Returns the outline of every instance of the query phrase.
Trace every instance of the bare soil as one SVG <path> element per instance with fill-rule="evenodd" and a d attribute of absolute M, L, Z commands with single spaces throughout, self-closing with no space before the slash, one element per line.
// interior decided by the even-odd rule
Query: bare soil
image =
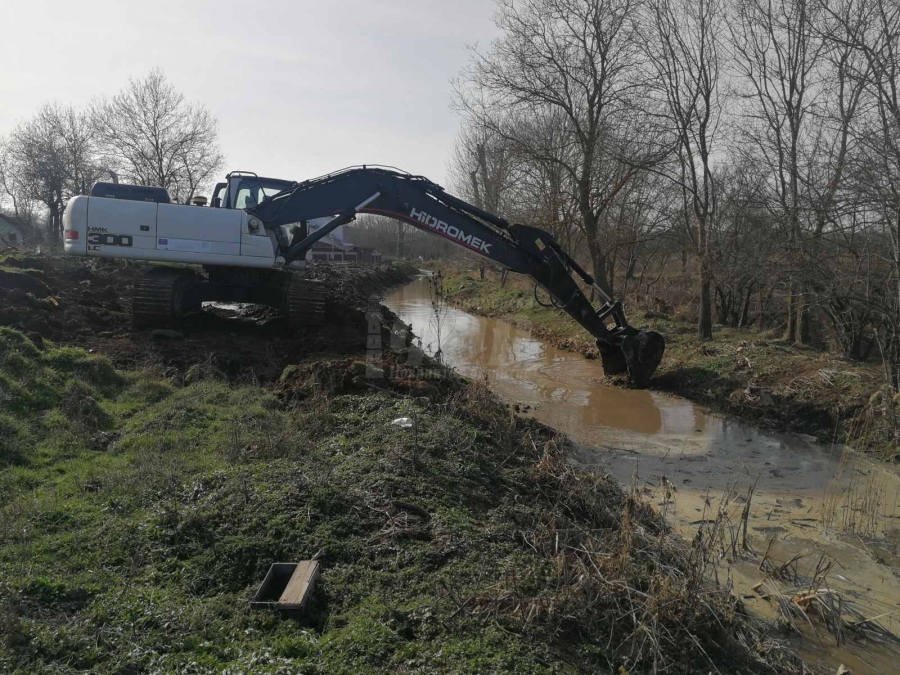
<path fill-rule="evenodd" d="M 286 366 L 313 354 L 351 355 L 365 353 L 367 330 L 365 312 L 369 296 L 411 279 L 417 269 L 402 263 L 376 266 L 350 265 L 312 265 L 299 275 L 324 282 L 328 296 L 325 326 L 309 332 L 289 336 L 283 319 L 273 310 L 250 306 L 238 309 L 207 307 L 203 312 L 187 317 L 175 333 L 132 329 L 130 308 L 133 289 L 150 265 L 125 261 L 87 260 L 64 257 L 10 255 L 0 259 L 0 324 L 21 330 L 37 343 L 47 340 L 61 345 L 76 346 L 107 356 L 118 369 L 150 367 L 166 376 L 185 374 L 194 364 L 215 368 L 230 379 L 268 381 L 278 378 Z"/>

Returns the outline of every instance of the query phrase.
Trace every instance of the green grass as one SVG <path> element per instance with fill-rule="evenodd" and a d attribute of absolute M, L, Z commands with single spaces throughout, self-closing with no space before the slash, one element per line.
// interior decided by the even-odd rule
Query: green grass
<path fill-rule="evenodd" d="M 683 674 L 708 667 L 707 655 L 732 672 L 767 672 L 767 666 L 734 637 L 744 627 L 727 595 L 704 591 L 704 603 L 690 601 L 699 588 L 686 547 L 658 529 L 656 517 L 599 474 L 573 472 L 550 432 L 513 417 L 483 387 L 458 384 L 421 399 L 368 390 L 325 394 L 293 374 L 273 387 L 231 385 L 212 373 L 181 386 L 148 373 L 115 371 L 106 360 L 76 349 L 38 348 L 20 333 L 3 327 L 0 331 L 0 391 L 3 398 L 0 444 L 0 672 L 42 673 L 232 672 L 609 672 L 627 664 L 627 673 L 647 672 L 655 661 Z M 307 616 L 299 622 L 248 609 L 249 599 L 272 562 L 308 559 L 318 554 L 323 571 Z M 400 415 L 416 418 L 414 430 L 390 425 Z M 406 502 L 428 511 L 429 519 L 403 509 Z"/>

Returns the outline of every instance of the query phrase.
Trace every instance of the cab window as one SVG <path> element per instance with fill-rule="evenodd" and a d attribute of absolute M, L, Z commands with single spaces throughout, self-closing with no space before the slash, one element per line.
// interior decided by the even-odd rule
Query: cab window
<path fill-rule="evenodd" d="M 235 204 L 235 208 L 242 209 L 252 208 L 258 205 L 260 201 L 259 196 L 260 190 L 258 186 L 246 187 L 242 185 L 237 192 Z"/>

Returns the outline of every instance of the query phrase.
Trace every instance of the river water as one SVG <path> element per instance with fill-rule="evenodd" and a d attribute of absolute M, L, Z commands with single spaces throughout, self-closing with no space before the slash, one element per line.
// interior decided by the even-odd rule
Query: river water
<path fill-rule="evenodd" d="M 674 529 L 690 540 L 702 522 L 714 519 L 721 508 L 736 533 L 749 495 L 748 552 L 721 558 L 719 580 L 730 579 L 748 611 L 767 620 L 776 620 L 775 603 L 761 599 L 751 588 L 766 577 L 759 561 L 774 568 L 800 556 L 775 585 L 786 594 L 809 583 L 820 560 L 835 562 L 819 593 L 830 590 L 840 595 L 845 622 L 876 618 L 880 629 L 900 635 L 900 477 L 892 467 L 857 456 L 843 446 L 820 444 L 808 438 L 762 430 L 714 414 L 686 400 L 653 391 L 620 389 L 605 384 L 601 362 L 560 350 L 507 323 L 470 314 L 447 305 L 435 310 L 427 276 L 391 292 L 382 302 L 418 335 L 424 350 L 433 355 L 439 350 L 443 361 L 467 377 L 486 377 L 492 389 L 527 415 L 563 432 L 573 441 L 572 464 L 605 470 L 626 486 L 635 485 L 658 508 Z M 804 637 L 791 639 L 791 645 L 811 662 L 819 662 L 833 673 L 841 663 L 856 673 L 900 673 L 900 644 L 889 641 L 847 640 L 841 648 L 821 623 L 807 624 L 802 618 L 797 623 Z"/>

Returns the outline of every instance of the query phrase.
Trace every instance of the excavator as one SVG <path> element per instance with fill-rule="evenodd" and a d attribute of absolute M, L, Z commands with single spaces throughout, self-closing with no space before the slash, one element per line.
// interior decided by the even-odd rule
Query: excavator
<path fill-rule="evenodd" d="M 69 200 L 63 218 L 65 252 L 71 255 L 144 260 L 170 264 L 152 266 L 135 289 L 132 314 L 137 327 L 170 325 L 210 301 L 252 303 L 275 307 L 285 314 L 289 330 L 301 330 L 322 323 L 325 307 L 323 284 L 301 278 L 290 270 L 303 265 L 314 244 L 363 213 L 393 218 L 442 237 L 509 270 L 533 278 L 538 301 L 538 286 L 545 290 L 552 305 L 570 315 L 595 338 L 606 375 L 626 375 L 635 386 L 646 387 L 662 357 L 666 343 L 660 333 L 637 329 L 628 323 L 621 303 L 613 299 L 546 230 L 510 222 L 452 195 L 428 179 L 389 168 L 371 165 L 347 168 L 315 179 L 298 182 L 261 177 L 249 171 L 231 171 L 215 188 L 208 206 L 202 198 L 196 204 L 176 204 L 164 188 L 100 182 L 87 194 Z M 576 279 L 593 291 L 589 299 Z M 599 297 L 598 308 L 591 300 Z"/>

